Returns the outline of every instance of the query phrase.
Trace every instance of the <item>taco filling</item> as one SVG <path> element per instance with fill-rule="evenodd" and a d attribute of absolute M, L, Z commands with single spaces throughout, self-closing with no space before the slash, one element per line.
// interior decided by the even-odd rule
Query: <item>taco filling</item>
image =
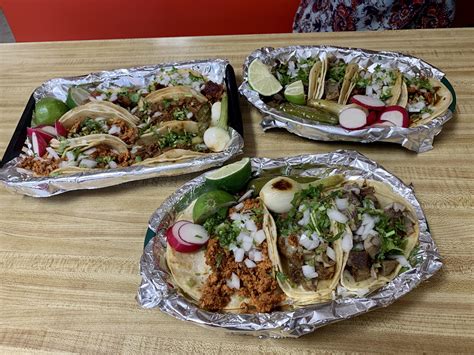
<path fill-rule="evenodd" d="M 376 280 L 382 278 L 391 278 L 398 270 L 401 264 L 408 264 L 404 256 L 408 241 L 408 237 L 413 235 L 415 228 L 414 215 L 402 204 L 395 202 L 382 206 L 378 198 L 374 187 L 366 185 L 346 184 L 341 192 L 341 199 L 347 207 L 344 211 L 345 215 L 351 216 L 349 224 L 353 233 L 353 246 L 348 255 L 346 264 L 343 273 L 343 277 L 348 285 L 364 281 L 369 279 Z"/>
<path fill-rule="evenodd" d="M 415 122 L 427 118 L 431 116 L 435 110 L 435 107 L 441 99 L 441 97 L 438 93 L 442 86 L 434 86 L 427 77 L 414 77 L 410 79 L 405 77 L 405 82 L 407 86 L 408 101 L 407 106 L 411 122 Z"/>
<path fill-rule="evenodd" d="M 273 266 L 268 253 L 268 242 L 263 228 L 264 212 L 263 204 L 260 200 L 251 198 L 229 209 L 227 216 L 221 217 L 217 214 L 208 219 L 204 224 L 205 229 L 209 232 L 210 237 L 205 255 L 206 263 L 211 268 L 211 274 L 203 286 L 202 295 L 199 301 L 202 308 L 212 311 L 223 310 L 235 295 L 245 301 L 240 304 L 240 309 L 245 312 L 269 312 L 276 308 L 285 298 L 273 274 Z"/>
<path fill-rule="evenodd" d="M 315 291 L 320 289 L 319 283 L 324 280 L 330 280 L 335 279 L 338 261 L 337 248 L 334 243 L 344 235 L 346 218 L 335 220 L 333 215 L 335 214 L 335 198 L 338 193 L 323 194 L 323 186 L 312 186 L 297 193 L 292 202 L 293 206 L 288 213 L 278 214 L 275 217 L 277 229 L 277 239 L 278 251 L 284 258 L 287 264 L 286 271 L 280 277 L 285 278 L 294 286 L 300 286 L 307 291 Z"/>
<path fill-rule="evenodd" d="M 366 95 L 378 98 L 383 101 L 387 103 L 392 101 L 396 102 L 400 93 L 401 82 L 399 78 L 400 74 L 398 70 L 382 68 L 379 64 L 374 69 L 374 70 L 369 79 L 366 86 Z"/>
<path fill-rule="evenodd" d="M 109 134 L 118 137 L 127 144 L 132 144 L 138 138 L 136 128 L 130 125 L 130 124 L 119 118 L 105 118 L 101 117 L 93 118 L 89 117 L 74 124 L 68 131 L 68 138 L 81 137 L 93 134 Z"/>
<path fill-rule="evenodd" d="M 325 100 L 338 101 L 340 96 L 344 94 L 340 91 L 342 91 L 342 87 L 346 72 L 347 64 L 341 59 L 337 59 L 336 58 L 328 60 L 328 68 L 326 73 L 324 95 L 325 93 Z"/>

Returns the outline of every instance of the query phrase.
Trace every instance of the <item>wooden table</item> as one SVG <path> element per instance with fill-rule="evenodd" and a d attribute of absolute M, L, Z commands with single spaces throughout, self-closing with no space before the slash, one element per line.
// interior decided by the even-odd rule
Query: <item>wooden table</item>
<path fill-rule="evenodd" d="M 320 143 L 303 139 L 280 130 L 274 130 L 264 134 L 259 126 L 260 115 L 243 100 L 241 101 L 245 127 L 245 155 L 274 157 L 331 151 L 337 149 L 356 149 L 377 161 L 408 183 L 413 183 L 428 218 L 433 236 L 446 264 L 439 273 L 390 307 L 326 327 L 300 339 L 262 340 L 251 337 L 225 335 L 174 319 L 156 310 L 143 310 L 136 304 L 135 295 L 140 281 L 139 264 L 148 218 L 164 199 L 194 175 L 144 181 L 93 191 L 74 192 L 47 199 L 36 199 L 10 193 L 0 188 L 0 352 L 39 351 L 106 353 L 129 352 L 181 353 L 186 352 L 214 353 L 227 352 L 349 352 L 474 352 L 473 244 L 474 216 L 474 105 L 472 99 L 474 84 L 474 29 L 431 30 L 317 34 L 300 35 L 296 34 L 51 43 L 0 44 L 0 155 L 4 152 L 30 93 L 42 82 L 53 77 L 77 75 L 99 70 L 197 58 L 226 57 L 231 61 L 240 79 L 242 62 L 248 53 L 262 46 L 283 46 L 301 44 L 326 44 L 398 51 L 418 56 L 445 71 L 456 91 L 458 100 L 457 113 L 435 140 L 435 150 L 418 155 L 396 145 L 380 144 Z"/>

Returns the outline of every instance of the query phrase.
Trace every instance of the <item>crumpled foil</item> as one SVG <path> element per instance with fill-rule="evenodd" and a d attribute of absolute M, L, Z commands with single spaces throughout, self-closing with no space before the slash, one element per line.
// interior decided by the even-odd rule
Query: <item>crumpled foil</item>
<path fill-rule="evenodd" d="M 359 298 L 340 298 L 329 302 L 307 306 L 289 311 L 281 311 L 269 313 L 244 314 L 222 313 L 204 311 L 179 293 L 178 289 L 174 286 L 172 277 L 165 261 L 166 240 L 164 234 L 168 226 L 172 224 L 177 213 L 203 192 L 205 178 L 204 174 L 188 182 L 166 199 L 150 218 L 148 233 L 157 234 L 145 247 L 140 263 L 142 281 L 137 294 L 137 301 L 143 308 L 157 308 L 173 317 L 216 329 L 222 329 L 232 333 L 252 335 L 262 337 L 298 337 L 312 332 L 317 328 L 362 314 L 375 309 L 387 306 L 413 289 L 440 269 L 442 265 L 437 248 L 431 236 L 425 216 L 412 188 L 406 185 L 402 181 L 379 165 L 356 151 L 339 150 L 331 153 L 312 155 L 303 155 L 278 159 L 252 158 L 253 176 L 265 175 L 265 173 L 324 177 L 336 174 L 343 174 L 349 179 L 365 178 L 380 181 L 387 184 L 413 206 L 420 225 L 419 249 L 415 256 L 416 265 L 400 275 L 383 287 L 366 296 Z"/>
<path fill-rule="evenodd" d="M 108 170 L 98 170 L 69 175 L 53 177 L 34 177 L 17 170 L 16 165 L 21 158 L 17 157 L 6 164 L 0 171 L 0 181 L 6 188 L 19 193 L 35 197 L 47 197 L 70 191 L 82 189 L 96 189 L 121 184 L 126 182 L 157 177 L 175 176 L 204 170 L 221 165 L 226 161 L 237 155 L 242 153 L 244 142 L 242 136 L 230 127 L 231 140 L 224 151 L 217 153 L 211 153 L 182 161 L 162 163 L 152 166 L 133 166 Z M 198 71 L 216 83 L 223 83 L 225 76 L 225 71 L 229 61 L 218 59 L 211 60 L 199 60 L 184 62 L 162 64 L 99 72 L 81 76 L 65 78 L 57 78 L 47 81 L 35 90 L 33 95 L 36 101 L 46 96 L 55 97 L 63 101 L 67 98 L 68 89 L 74 85 L 88 85 L 102 89 L 106 89 L 110 87 L 147 87 L 159 69 L 176 68 L 188 68 Z"/>
<path fill-rule="evenodd" d="M 443 72 L 431 65 L 418 58 L 400 53 L 383 51 L 379 52 L 367 50 L 326 46 L 292 46 L 279 48 L 265 47 L 255 51 L 246 58 L 243 68 L 243 82 L 239 89 L 240 93 L 246 97 L 248 101 L 264 114 L 261 124 L 264 131 L 273 128 L 283 128 L 294 134 L 311 139 L 323 141 L 343 141 L 369 143 L 380 141 L 385 142 L 397 143 L 410 150 L 420 153 L 433 149 L 433 141 L 435 136 L 440 133 L 442 126 L 454 115 L 449 109 L 428 123 L 413 128 L 391 127 L 374 127 L 358 130 L 350 131 L 338 126 L 325 125 L 302 119 L 280 111 L 265 104 L 261 99 L 258 93 L 251 88 L 248 82 L 248 66 L 255 58 L 272 67 L 277 59 L 285 64 L 290 59 L 314 57 L 321 57 L 325 54 L 331 54 L 348 62 L 354 62 L 370 70 L 379 64 L 383 67 L 397 68 L 403 73 L 411 76 L 420 75 L 431 77 L 441 80 L 444 76 Z"/>

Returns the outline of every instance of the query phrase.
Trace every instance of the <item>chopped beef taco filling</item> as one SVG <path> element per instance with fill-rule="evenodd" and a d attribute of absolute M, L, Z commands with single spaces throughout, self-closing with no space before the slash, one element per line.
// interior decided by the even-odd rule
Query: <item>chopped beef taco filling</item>
<path fill-rule="evenodd" d="M 415 122 L 422 119 L 430 117 L 434 110 L 434 106 L 438 103 L 441 98 L 438 93 L 440 86 L 433 86 L 427 77 L 415 77 L 411 79 L 404 78 L 407 86 L 408 100 L 407 109 L 409 113 L 411 122 Z"/>
<path fill-rule="evenodd" d="M 326 74 L 325 83 L 325 89 L 324 91 L 326 100 L 330 100 L 337 101 L 340 95 L 340 90 L 342 89 L 342 85 L 344 78 L 347 65 L 343 60 L 339 59 L 335 59 L 328 62 L 328 69 Z"/>
<path fill-rule="evenodd" d="M 59 168 L 60 159 L 50 159 L 46 153 L 44 157 L 37 157 L 27 156 L 21 160 L 18 166 L 20 168 L 32 171 L 36 176 L 47 176 L 53 171 Z"/>
<path fill-rule="evenodd" d="M 336 195 L 331 194 L 326 196 L 322 194 L 322 188 L 313 186 L 301 191 L 295 195 L 292 208 L 288 213 L 276 215 L 276 220 L 278 232 L 278 237 L 277 241 L 279 252 L 284 256 L 287 263 L 287 278 L 291 284 L 298 285 L 309 291 L 317 290 L 319 280 L 332 280 L 336 271 L 336 256 L 333 247 L 333 242 L 341 237 L 344 230 L 344 225 L 338 226 L 338 230 L 335 234 L 328 212 L 334 208 L 334 199 Z"/>
<path fill-rule="evenodd" d="M 223 85 L 218 84 L 211 81 L 207 81 L 201 91 L 202 94 L 212 103 L 216 102 L 221 100 L 224 92 L 224 88 Z"/>
<path fill-rule="evenodd" d="M 207 220 L 204 225 L 211 235 L 205 255 L 207 265 L 209 265 L 212 271 L 203 288 L 200 303 L 201 307 L 207 310 L 216 311 L 224 309 L 229 303 L 234 295 L 242 297 L 241 310 L 248 312 L 269 312 L 275 309 L 285 298 L 273 274 L 273 266 L 268 255 L 268 246 L 265 235 L 262 229 L 263 217 L 263 211 L 260 200 L 248 199 L 239 205 L 230 209 L 227 216 L 223 218 L 216 214 Z M 249 302 L 242 302 L 247 298 Z"/>
<path fill-rule="evenodd" d="M 354 246 L 349 254 L 345 271 L 357 282 L 365 280 L 371 277 L 375 279 L 379 276 L 387 276 L 394 272 L 400 263 L 392 257 L 402 254 L 406 243 L 406 237 L 414 232 L 414 220 L 409 211 L 402 205 L 395 202 L 382 209 L 376 196 L 374 188 L 366 185 L 360 187 L 355 184 L 346 184 L 342 191 L 341 199 L 347 201 L 347 207 L 344 212 L 349 218 L 349 226 L 353 233 Z"/>

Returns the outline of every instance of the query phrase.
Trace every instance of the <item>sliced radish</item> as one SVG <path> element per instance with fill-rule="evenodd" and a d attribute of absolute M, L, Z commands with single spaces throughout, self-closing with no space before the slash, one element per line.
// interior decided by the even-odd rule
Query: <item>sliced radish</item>
<path fill-rule="evenodd" d="M 68 132 L 64 126 L 63 126 L 61 122 L 57 121 L 56 120 L 55 125 L 56 135 L 66 137 L 68 133 Z"/>
<path fill-rule="evenodd" d="M 180 239 L 187 243 L 191 244 L 195 244 L 201 246 L 207 242 L 209 238 L 209 235 L 204 227 L 200 225 L 192 223 L 186 223 L 181 226 L 178 231 L 178 235 Z"/>
<path fill-rule="evenodd" d="M 404 107 L 395 105 L 393 106 L 389 106 L 381 113 L 380 117 L 380 121 L 388 121 L 393 123 L 397 126 L 405 128 L 409 126 L 409 117 L 408 113 Z"/>
<path fill-rule="evenodd" d="M 385 109 L 385 103 L 377 98 L 371 97 L 372 96 L 360 95 L 355 95 L 351 98 L 351 102 L 366 108 L 370 110 L 376 110 L 381 111 Z"/>
<path fill-rule="evenodd" d="M 371 125 L 378 121 L 378 115 L 376 111 L 370 111 L 370 112 L 367 118 L 367 125 Z"/>
<path fill-rule="evenodd" d="M 186 253 L 197 251 L 201 248 L 201 245 L 193 244 L 188 243 L 184 241 L 179 237 L 178 232 L 181 226 L 192 223 L 188 221 L 178 221 L 166 230 L 166 237 L 169 245 L 175 250 L 179 252 Z"/>
<path fill-rule="evenodd" d="M 41 135 L 37 134 L 37 132 L 33 132 L 31 136 L 32 146 L 33 150 L 36 155 L 41 157 L 42 156 L 46 153 L 46 149 L 48 145 Z"/>
<path fill-rule="evenodd" d="M 46 125 L 42 126 L 38 126 L 34 128 L 38 128 L 42 131 L 52 136 L 56 136 L 57 135 L 56 128 L 53 126 L 49 126 Z"/>
<path fill-rule="evenodd" d="M 342 110 L 339 114 L 339 123 L 342 127 L 346 129 L 351 130 L 359 129 L 363 127 L 367 124 L 367 120 L 368 114 L 363 108 L 355 107 L 349 107 Z"/>
<path fill-rule="evenodd" d="M 33 128 L 27 127 L 27 136 L 31 138 L 32 138 L 32 134 L 35 133 L 36 135 L 41 137 L 47 144 L 53 137 L 54 139 L 54 136 L 47 133 L 37 127 Z"/>

